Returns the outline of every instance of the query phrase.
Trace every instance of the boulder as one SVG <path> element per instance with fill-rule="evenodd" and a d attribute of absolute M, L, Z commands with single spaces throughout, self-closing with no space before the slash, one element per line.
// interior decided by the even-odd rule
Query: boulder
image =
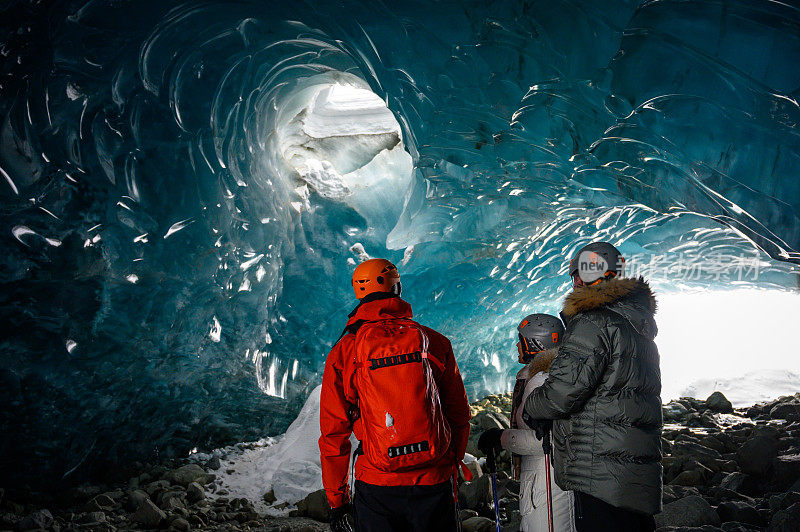
<path fill-rule="evenodd" d="M 701 486 L 705 484 L 705 476 L 704 472 L 698 469 L 684 471 L 677 475 L 670 483 L 670 485 L 683 486 L 689 487 L 690 486 Z"/>
<path fill-rule="evenodd" d="M 462 522 L 462 532 L 492 532 L 495 528 L 495 522 L 485 517 L 478 516 L 476 517 L 472 517 Z"/>
<path fill-rule="evenodd" d="M 199 483 L 193 482 L 187 486 L 186 495 L 188 502 L 193 503 L 203 500 L 205 497 L 205 493 L 203 488 Z"/>
<path fill-rule="evenodd" d="M 747 474 L 736 471 L 727 474 L 720 483 L 719 486 L 722 488 L 750 496 L 758 494 L 758 484 L 755 478 Z"/>
<path fill-rule="evenodd" d="M 789 492 L 772 495 L 769 499 L 769 510 L 773 513 L 784 510 L 793 505 L 800 502 L 800 492 Z"/>
<path fill-rule="evenodd" d="M 29 514 L 19 523 L 19 527 L 21 530 L 46 529 L 52 525 L 54 520 L 50 511 L 46 509 L 41 509 Z"/>
<path fill-rule="evenodd" d="M 719 474 L 719 480 L 725 476 L 729 471 L 724 471 L 723 468 L 726 467 L 726 461 L 723 459 L 715 459 L 707 458 L 702 460 L 705 467 L 714 473 Z M 734 467 L 732 471 L 734 471 L 738 468 Z"/>
<path fill-rule="evenodd" d="M 106 492 L 102 494 L 112 499 L 114 502 L 118 502 L 125 494 L 123 490 L 121 489 L 114 489 L 116 490 Z"/>
<path fill-rule="evenodd" d="M 661 441 L 662 445 L 662 451 L 663 455 L 667 455 L 672 453 L 673 447 L 673 442 L 667 439 L 663 438 L 662 439 Z"/>
<path fill-rule="evenodd" d="M 694 470 L 702 472 L 706 479 L 710 479 L 713 475 L 715 471 L 709 468 L 714 466 L 716 462 L 712 459 L 705 459 L 701 458 L 697 459 L 692 459 L 690 458 L 683 461 L 681 465 L 681 471 L 690 471 Z"/>
<path fill-rule="evenodd" d="M 718 441 L 723 445 L 724 449 L 719 451 L 722 453 L 730 452 L 734 452 L 738 449 L 738 445 L 733 437 L 732 437 L 725 432 L 716 432 L 705 437 L 700 440 L 702 444 L 706 438 L 712 438 Z M 712 445 L 706 445 L 713 448 L 715 448 Z"/>
<path fill-rule="evenodd" d="M 727 501 L 742 501 L 755 508 L 757 506 L 757 502 L 752 498 L 737 492 L 717 486 L 710 489 L 708 493 L 711 497 L 712 504 L 718 504 Z"/>
<path fill-rule="evenodd" d="M 662 495 L 662 500 L 663 504 L 667 504 L 676 500 L 680 497 L 675 496 L 674 486 L 664 484 L 663 488 Z"/>
<path fill-rule="evenodd" d="M 170 528 L 182 532 L 188 532 L 191 528 L 190 523 L 185 519 L 181 518 L 177 518 L 170 523 Z"/>
<path fill-rule="evenodd" d="M 481 466 L 476 459 L 470 462 L 465 464 L 467 469 L 471 472 L 474 480 L 482 476 L 483 472 Z"/>
<path fill-rule="evenodd" d="M 503 474 L 499 472 L 498 477 L 499 483 L 498 490 L 502 489 L 503 497 L 508 498 L 510 497 L 513 501 L 519 499 L 520 487 L 520 481 L 509 478 L 504 478 Z"/>
<path fill-rule="evenodd" d="M 738 471 L 738 463 L 734 460 L 728 460 L 723 462 L 721 466 L 720 470 L 725 473 L 730 473 Z"/>
<path fill-rule="evenodd" d="M 330 520 L 329 513 L 330 509 L 324 489 L 322 489 L 311 493 L 304 499 L 297 503 L 298 514 L 301 516 L 306 516 L 318 521 L 326 522 Z"/>
<path fill-rule="evenodd" d="M 719 429 L 719 424 L 713 415 L 709 412 L 704 412 L 700 417 L 700 426 L 707 428 Z"/>
<path fill-rule="evenodd" d="M 167 480 L 159 480 L 152 482 L 148 483 L 144 488 L 144 490 L 151 498 L 162 492 L 170 487 L 170 482 Z"/>
<path fill-rule="evenodd" d="M 522 516 L 518 510 L 507 511 L 507 516 L 505 524 L 502 524 L 501 528 L 501 532 L 518 532 L 521 528 Z"/>
<path fill-rule="evenodd" d="M 709 435 L 700 439 L 699 443 L 706 448 L 711 449 L 715 451 L 721 455 L 726 452 L 726 445 L 718 438 L 714 435 Z"/>
<path fill-rule="evenodd" d="M 777 489 L 782 491 L 787 489 L 800 479 L 800 454 L 793 454 L 791 455 L 782 455 L 777 457 L 773 463 L 772 474 L 770 479 Z"/>
<path fill-rule="evenodd" d="M 467 444 L 466 448 L 466 452 L 476 457 L 480 457 L 484 456 L 477 446 L 480 435 L 477 430 L 473 427 L 470 431 L 470 435 Z"/>
<path fill-rule="evenodd" d="M 186 518 L 192 527 L 198 528 L 202 528 L 206 527 L 206 523 L 203 518 L 196 514 L 191 514 Z M 252 529 L 255 526 L 261 526 L 260 522 L 260 524 L 250 525 Z"/>
<path fill-rule="evenodd" d="M 700 496 L 700 493 L 698 489 L 694 487 L 672 486 L 673 493 L 675 494 L 675 500 L 682 499 L 689 496 Z"/>
<path fill-rule="evenodd" d="M 133 520 L 141 524 L 146 528 L 154 528 L 158 527 L 162 520 L 166 519 L 166 514 L 149 499 L 145 499 L 141 504 L 133 516 Z"/>
<path fill-rule="evenodd" d="M 84 503 L 100 493 L 102 491 L 97 487 L 89 484 L 85 484 L 70 489 L 67 494 L 68 499 L 76 503 Z"/>
<path fill-rule="evenodd" d="M 736 454 L 736 460 L 739 466 L 744 473 L 760 478 L 768 476 L 778 455 L 778 447 L 775 438 L 762 434 L 758 434 L 745 442 L 739 449 Z"/>
<path fill-rule="evenodd" d="M 185 508 L 185 505 L 183 500 L 184 496 L 183 492 L 178 490 L 164 491 L 158 498 L 158 506 L 163 510 L 167 512 L 174 512 L 175 510 Z"/>
<path fill-rule="evenodd" d="M 493 428 L 504 429 L 509 427 L 504 425 L 503 420 L 508 424 L 508 419 L 502 420 L 499 417 L 503 415 L 485 411 L 482 412 L 473 420 L 481 433 L 486 430 Z"/>
<path fill-rule="evenodd" d="M 720 503 L 717 508 L 717 512 L 720 518 L 723 522 L 734 521 L 746 524 L 750 524 L 756 526 L 763 526 L 763 521 L 756 508 L 742 501 L 725 501 Z"/>
<path fill-rule="evenodd" d="M 274 503 L 277 500 L 273 489 L 271 489 L 265 493 L 262 497 L 262 498 L 267 505 Z"/>
<path fill-rule="evenodd" d="M 707 398 L 705 402 L 705 406 L 712 411 L 720 413 L 733 413 L 733 408 L 732 404 L 720 391 L 716 391 Z"/>
<path fill-rule="evenodd" d="M 721 530 L 724 532 L 752 532 L 755 530 L 752 526 L 737 522 L 732 521 L 723 523 L 719 529 L 715 529 L 714 527 L 710 527 L 714 530 Z M 691 530 L 697 530 L 696 528 Z"/>
<path fill-rule="evenodd" d="M 737 447 L 745 442 L 749 438 L 752 436 L 753 428 L 752 426 L 744 426 L 740 428 L 731 428 L 725 431 L 725 436 L 730 438 Z"/>
<path fill-rule="evenodd" d="M 126 509 L 131 512 L 135 512 L 137 510 L 144 500 L 148 500 L 149 498 L 148 494 L 141 490 L 134 490 L 128 493 L 128 499 L 126 505 Z"/>
<path fill-rule="evenodd" d="M 81 524 L 83 528 L 96 529 L 101 527 L 107 520 L 105 513 L 99 511 L 97 512 L 89 512 L 80 514 L 75 520 L 76 523 Z"/>
<path fill-rule="evenodd" d="M 671 526 L 680 526 L 697 527 L 705 525 L 719 526 L 721 522 L 718 513 L 702 497 L 695 495 L 691 495 L 670 503 L 664 506 L 663 511 L 655 516 L 657 528 Z"/>
<path fill-rule="evenodd" d="M 510 424 L 510 420 L 508 416 L 504 413 L 502 412 L 494 412 L 493 414 L 498 421 L 500 422 L 504 429 L 509 429 L 511 425 Z"/>
<path fill-rule="evenodd" d="M 783 510 L 776 512 L 772 517 L 769 528 L 770 532 L 795 532 L 800 530 L 800 501 Z"/>
<path fill-rule="evenodd" d="M 468 509 L 477 510 L 482 506 L 486 506 L 489 499 L 490 478 L 487 474 L 471 481 L 462 483 L 459 487 L 459 498 L 462 508 Z"/>
<path fill-rule="evenodd" d="M 696 459 L 706 458 L 721 459 L 722 456 L 720 452 L 695 442 L 681 440 L 683 441 L 676 441 L 673 448 L 673 454 L 681 456 L 689 456 Z"/>
<path fill-rule="evenodd" d="M 220 460 L 218 456 L 213 456 L 212 458 L 207 461 L 205 465 L 208 469 L 216 471 L 216 470 L 220 469 L 221 465 L 221 464 Z"/>
<path fill-rule="evenodd" d="M 786 403 L 777 403 L 769 412 L 769 416 L 773 419 L 779 419 L 783 420 L 796 421 L 800 420 L 800 405 L 793 402 L 788 402 Z"/>
<path fill-rule="evenodd" d="M 668 482 L 680 473 L 684 469 L 683 467 L 684 459 L 680 457 L 668 456 L 664 456 L 662 459 L 662 463 L 664 471 L 664 483 Z"/>
<path fill-rule="evenodd" d="M 108 511 L 113 509 L 115 505 L 114 500 L 105 494 L 100 494 L 91 499 L 84 507 L 84 511 L 90 512 L 101 511 Z"/>
<path fill-rule="evenodd" d="M 793 435 L 791 436 L 787 436 L 781 437 L 780 441 L 781 449 L 781 454 L 793 454 L 800 453 L 800 437 Z M 790 430 L 795 431 L 792 429 L 787 429 L 787 433 Z M 798 427 L 800 430 L 800 423 L 798 423 Z"/>
<path fill-rule="evenodd" d="M 187 464 L 169 472 L 168 478 L 171 483 L 186 487 L 192 482 L 197 482 L 203 486 L 215 477 L 207 473 L 197 464 Z"/>
<path fill-rule="evenodd" d="M 703 421 L 700 414 L 694 412 L 690 412 L 685 419 L 684 423 L 687 427 L 694 428 L 699 428 L 704 426 Z"/>
<path fill-rule="evenodd" d="M 682 404 L 678 402 L 671 402 L 662 407 L 662 411 L 663 415 L 665 421 L 679 421 L 685 416 L 689 413 L 688 408 Z"/>

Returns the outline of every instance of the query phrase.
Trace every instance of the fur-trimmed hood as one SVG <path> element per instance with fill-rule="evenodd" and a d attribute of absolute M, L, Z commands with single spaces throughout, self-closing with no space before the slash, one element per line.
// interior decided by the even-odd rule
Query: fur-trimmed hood
<path fill-rule="evenodd" d="M 558 347 L 553 347 L 535 355 L 534 359 L 525 366 L 518 372 L 517 379 L 521 379 L 528 380 L 538 373 L 550 371 L 549 370 L 550 365 L 557 355 L 558 353 Z"/>
<path fill-rule="evenodd" d="M 652 339 L 657 335 L 658 330 L 654 317 L 657 307 L 656 299 L 647 282 L 641 277 L 636 278 L 614 278 L 595 285 L 576 288 L 567 296 L 562 313 L 562 318 L 566 324 L 579 313 L 603 309 L 621 316 L 627 320 L 640 334 Z"/>
<path fill-rule="evenodd" d="M 657 307 L 656 298 L 644 277 L 636 278 L 613 278 L 595 285 L 576 288 L 566 297 L 562 313 L 567 318 L 571 318 L 579 313 L 606 307 L 623 300 L 635 300 L 651 314 L 655 314 Z"/>

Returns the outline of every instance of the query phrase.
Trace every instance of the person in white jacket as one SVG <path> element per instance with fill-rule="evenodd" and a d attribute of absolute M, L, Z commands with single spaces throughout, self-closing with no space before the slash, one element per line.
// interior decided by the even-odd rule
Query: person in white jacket
<path fill-rule="evenodd" d="M 545 382 L 550 364 L 557 354 L 557 346 L 564 332 L 564 326 L 558 317 L 545 314 L 535 314 L 525 317 L 518 327 L 519 341 L 517 345 L 520 363 L 526 364 L 518 373 L 512 401 L 511 429 L 489 429 L 482 434 L 478 444 L 479 449 L 487 455 L 491 448 L 504 449 L 512 453 L 514 464 L 513 477 L 520 481 L 520 513 L 522 517 L 521 528 L 523 532 L 546 532 L 548 528 L 547 481 L 545 455 L 542 442 L 523 420 L 521 407 L 533 390 Z M 553 528 L 554 532 L 572 532 L 576 530 L 573 492 L 561 490 L 552 479 L 554 475 L 551 464 L 550 481 L 552 502 Z"/>

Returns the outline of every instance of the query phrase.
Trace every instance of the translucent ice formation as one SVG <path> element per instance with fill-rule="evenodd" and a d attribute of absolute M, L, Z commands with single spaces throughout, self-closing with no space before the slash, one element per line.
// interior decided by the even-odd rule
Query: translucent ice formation
<path fill-rule="evenodd" d="M 0 10 L 0 243 L 0 317 L 4 323 L 0 364 L 0 464 L 8 475 L 72 480 L 124 460 L 178 455 L 283 433 L 319 381 L 325 356 L 354 304 L 348 278 L 357 259 L 383 255 L 400 265 L 405 295 L 420 320 L 450 336 L 471 397 L 506 389 L 515 369 L 513 327 L 525 312 L 556 312 L 568 287 L 566 260 L 579 246 L 599 237 L 620 246 L 632 271 L 647 275 L 661 293 L 746 288 L 796 290 L 800 239 L 800 129 L 799 11 L 785 3 L 753 1 L 514 1 L 368 2 L 81 0 L 70 2 L 6 2 Z M 681 349 L 663 357 L 701 356 Z"/>
<path fill-rule="evenodd" d="M 386 105 L 360 78 L 337 73 L 333 75 L 322 74 L 306 80 L 307 87 L 293 93 L 286 104 L 282 104 L 276 131 L 280 155 L 314 191 L 323 197 L 344 201 L 363 217 L 371 228 L 385 233 L 391 229 L 400 213 L 404 196 L 411 180 L 413 165 L 412 158 L 404 149 L 400 125 Z"/>

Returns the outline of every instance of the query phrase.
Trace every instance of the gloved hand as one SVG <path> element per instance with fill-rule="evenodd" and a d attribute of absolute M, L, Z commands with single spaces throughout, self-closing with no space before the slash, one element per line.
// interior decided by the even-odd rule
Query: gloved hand
<path fill-rule="evenodd" d="M 338 507 L 330 509 L 330 527 L 333 532 L 353 532 L 353 529 L 347 516 L 352 512 L 352 505 L 348 503 Z"/>
<path fill-rule="evenodd" d="M 501 437 L 504 430 L 499 428 L 492 428 L 486 430 L 480 437 L 477 445 L 479 450 L 484 453 L 487 457 L 492 449 L 501 450 Z"/>
<path fill-rule="evenodd" d="M 553 424 L 552 420 L 546 419 L 528 419 L 530 420 L 525 420 L 526 424 L 534 431 L 537 439 L 542 440 L 544 436 L 550 432 Z"/>

